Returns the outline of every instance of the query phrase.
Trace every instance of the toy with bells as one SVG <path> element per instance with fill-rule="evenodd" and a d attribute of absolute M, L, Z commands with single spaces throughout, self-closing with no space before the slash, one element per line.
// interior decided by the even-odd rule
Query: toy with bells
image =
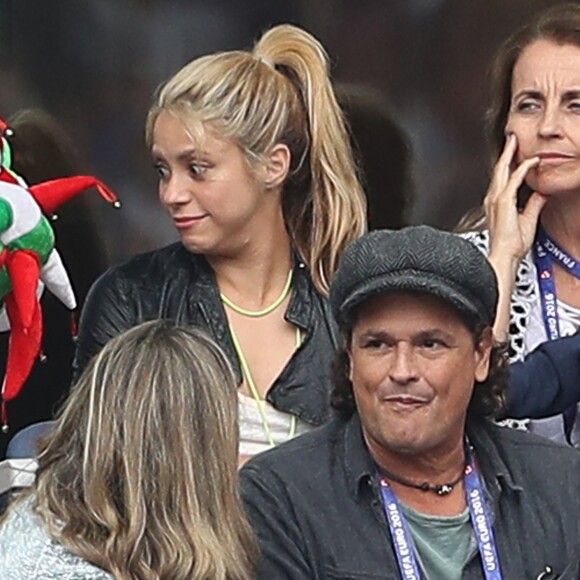
<path fill-rule="evenodd" d="M 68 275 L 55 245 L 54 232 L 46 215 L 54 217 L 56 208 L 88 188 L 95 187 L 101 196 L 118 208 L 121 204 L 113 192 L 104 184 L 93 176 L 78 176 L 52 180 L 29 187 L 21 177 L 11 170 L 11 154 L 9 145 L 4 136 L 12 133 L 4 120 L 0 119 L 0 299 L 4 301 L 11 333 L 10 337 L 6 371 L 2 388 L 2 406 L 1 411 L 2 429 L 5 433 L 8 428 L 6 404 L 18 396 L 31 372 L 35 359 L 40 355 L 43 330 L 42 314 L 39 297 L 42 282 L 70 311 L 76 309 L 76 301 Z"/>

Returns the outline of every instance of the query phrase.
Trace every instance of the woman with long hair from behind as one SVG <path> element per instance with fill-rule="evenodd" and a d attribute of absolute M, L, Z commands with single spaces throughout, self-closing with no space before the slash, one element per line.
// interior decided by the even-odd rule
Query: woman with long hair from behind
<path fill-rule="evenodd" d="M 0 527 L 0 568 L 4 578 L 28 580 L 65 577 L 101 579 L 249 579 L 257 548 L 240 504 L 237 483 L 237 449 L 238 445 L 236 387 L 232 369 L 215 343 L 200 329 L 178 327 L 166 320 L 143 323 L 112 340 L 87 366 L 63 407 L 52 433 L 41 447 L 36 485 L 15 499 Z"/>

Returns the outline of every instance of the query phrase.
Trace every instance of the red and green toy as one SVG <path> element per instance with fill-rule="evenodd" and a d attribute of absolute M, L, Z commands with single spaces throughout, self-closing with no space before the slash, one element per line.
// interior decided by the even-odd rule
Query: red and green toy
<path fill-rule="evenodd" d="M 0 118 L 0 299 L 4 302 L 11 333 L 10 337 L 6 371 L 2 388 L 2 428 L 7 431 L 7 418 L 6 403 L 17 397 L 21 391 L 41 350 L 43 331 L 42 313 L 39 297 L 42 292 L 42 284 L 67 307 L 73 311 L 76 307 L 76 301 L 69 277 L 55 245 L 54 231 L 47 216 L 53 215 L 58 207 L 86 189 L 93 187 L 108 201 L 116 207 L 120 207 L 120 203 L 114 193 L 104 184 L 93 176 L 79 176 L 52 180 L 29 187 L 24 180 L 11 169 L 11 151 L 5 136 L 12 132 L 4 121 Z"/>

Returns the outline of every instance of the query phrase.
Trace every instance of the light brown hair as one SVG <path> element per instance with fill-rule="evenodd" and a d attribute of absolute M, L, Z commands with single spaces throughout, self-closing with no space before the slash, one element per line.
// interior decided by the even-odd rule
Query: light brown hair
<path fill-rule="evenodd" d="M 513 70 L 521 54 L 526 47 L 539 40 L 548 40 L 561 45 L 569 44 L 580 47 L 580 5 L 568 3 L 554 6 L 540 13 L 532 20 L 509 37 L 500 47 L 492 64 L 490 84 L 491 88 L 491 99 L 485 118 L 486 135 L 491 147 L 491 159 L 494 164 L 503 149 L 505 141 L 505 129 L 511 105 Z M 474 229 L 482 229 L 487 227 L 483 208 L 476 208 L 464 216 L 457 226 L 456 231 L 464 232 Z M 530 194 L 529 188 L 524 184 L 519 194 L 518 205 L 523 206 Z"/>
<path fill-rule="evenodd" d="M 295 248 L 308 265 L 317 289 L 326 294 L 341 253 L 349 243 L 364 233 L 366 225 L 366 208 L 365 197 L 357 177 L 347 130 L 330 81 L 328 57 L 321 43 L 302 29 L 289 25 L 279 25 L 267 31 L 256 44 L 251 52 L 241 51 L 224 52 L 201 57 L 186 65 L 161 88 L 149 113 L 146 128 L 147 142 L 151 145 L 153 128 L 159 113 L 164 110 L 170 111 L 181 119 L 193 135 L 199 135 L 206 123 L 221 135 L 235 141 L 242 149 L 250 164 L 260 163 L 275 144 L 286 144 L 291 154 L 290 171 L 283 188 L 282 203 L 286 225 Z"/>
<path fill-rule="evenodd" d="M 580 5 L 569 3 L 555 6 L 537 15 L 534 19 L 511 36 L 504 42 L 498 51 L 492 66 L 491 77 L 491 102 L 486 114 L 486 126 L 487 134 L 491 144 L 493 158 L 497 159 L 503 147 L 505 140 L 505 129 L 510 109 L 513 70 L 521 54 L 526 47 L 539 40 L 549 40 L 561 45 L 569 44 L 580 47 Z"/>
<path fill-rule="evenodd" d="M 237 409 L 236 386 L 232 371 L 220 349 L 204 332 L 194 328 L 179 328 L 166 321 L 146 322 L 109 341 L 80 376 L 39 456 L 39 469 L 34 489 L 36 509 L 47 525 L 50 534 L 76 554 L 106 570 L 119 579 L 249 579 L 257 547 L 241 507 L 237 470 Z"/>

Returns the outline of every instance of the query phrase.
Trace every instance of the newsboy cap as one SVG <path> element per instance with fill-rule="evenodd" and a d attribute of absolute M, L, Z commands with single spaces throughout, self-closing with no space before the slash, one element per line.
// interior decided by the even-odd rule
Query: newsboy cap
<path fill-rule="evenodd" d="M 377 230 L 363 236 L 348 246 L 341 259 L 330 289 L 330 300 L 332 311 L 340 328 L 349 327 L 353 321 L 352 315 L 355 308 L 372 296 L 391 291 L 414 291 L 436 296 L 449 303 L 469 319 L 491 326 L 494 321 L 498 297 L 497 281 L 494 271 L 487 259 L 474 245 L 455 234 L 438 230 L 428 226 L 412 226 L 397 230 Z"/>

